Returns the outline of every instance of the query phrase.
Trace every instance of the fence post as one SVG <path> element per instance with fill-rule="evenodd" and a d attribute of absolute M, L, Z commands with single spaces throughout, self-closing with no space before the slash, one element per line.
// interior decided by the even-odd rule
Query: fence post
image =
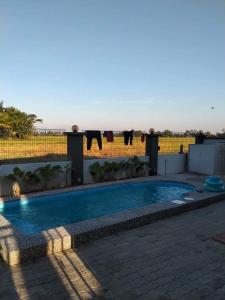
<path fill-rule="evenodd" d="M 159 148 L 158 143 L 158 135 L 154 134 L 147 134 L 146 136 L 145 155 L 148 156 L 149 156 L 149 169 L 150 169 L 149 173 L 150 177 L 152 175 L 157 175 L 158 161 L 158 152 Z"/>
<path fill-rule="evenodd" d="M 83 153 L 83 138 L 84 134 L 83 133 L 75 132 L 65 132 L 65 133 L 67 137 L 67 159 L 71 161 L 71 180 L 72 184 L 77 184 L 75 183 L 83 184 L 83 160 L 84 162 Z"/>

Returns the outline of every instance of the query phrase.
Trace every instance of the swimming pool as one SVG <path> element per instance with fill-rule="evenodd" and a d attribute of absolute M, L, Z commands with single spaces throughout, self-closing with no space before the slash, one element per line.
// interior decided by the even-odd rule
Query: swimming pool
<path fill-rule="evenodd" d="M 166 181 L 148 181 L 146 182 L 122 183 L 93 188 L 85 189 L 76 191 L 52 194 L 51 195 L 13 201 L 10 201 L 1 208 L 1 214 L 7 219 L 21 232 L 26 235 L 36 233 L 45 230 L 102 216 L 105 216 L 132 208 L 142 207 L 150 204 L 159 203 L 182 199 L 185 194 L 194 190 L 193 186 L 188 184 Z"/>

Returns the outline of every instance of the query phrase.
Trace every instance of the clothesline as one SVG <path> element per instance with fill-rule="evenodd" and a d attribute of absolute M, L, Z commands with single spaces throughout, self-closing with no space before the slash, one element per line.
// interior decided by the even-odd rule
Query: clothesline
<path fill-rule="evenodd" d="M 107 142 L 109 143 L 114 142 L 114 136 L 115 130 L 114 132 L 110 130 L 101 132 L 100 130 L 85 130 L 84 133 L 87 139 L 87 150 L 91 150 L 92 144 L 92 140 L 95 139 L 96 139 L 98 144 L 99 150 L 102 150 L 102 136 L 105 137 Z M 136 132 L 133 129 L 129 131 L 121 131 L 122 135 L 123 133 L 124 141 L 124 145 L 126 145 L 127 147 L 128 144 L 133 145 L 134 132 Z M 146 133 L 141 132 L 141 142 L 144 143 L 145 139 Z"/>
<path fill-rule="evenodd" d="M 130 130 L 102 130 L 96 129 L 92 130 L 91 128 L 91 130 L 87 129 L 83 130 L 80 131 L 83 133 L 85 133 L 87 131 L 100 131 L 102 134 L 106 131 L 111 131 L 116 134 L 123 134 L 124 131 L 132 131 Z M 149 134 L 149 132 L 140 130 L 133 130 L 133 131 L 135 134 L 140 133 Z"/>

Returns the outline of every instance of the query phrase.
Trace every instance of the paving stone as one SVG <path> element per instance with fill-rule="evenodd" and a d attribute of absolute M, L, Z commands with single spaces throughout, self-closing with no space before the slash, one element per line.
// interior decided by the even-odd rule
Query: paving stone
<path fill-rule="evenodd" d="M 25 299 L 45 299 L 49 300 L 53 299 L 104 299 L 115 300 L 125 299 L 176 300 L 225 299 L 225 245 L 211 239 L 212 236 L 225 232 L 225 223 L 224 219 L 225 201 L 216 204 L 144 226 L 123 232 L 83 245 L 78 249 L 72 249 L 37 260 L 33 263 L 28 263 L 10 268 L 0 261 L 0 299 Z"/>

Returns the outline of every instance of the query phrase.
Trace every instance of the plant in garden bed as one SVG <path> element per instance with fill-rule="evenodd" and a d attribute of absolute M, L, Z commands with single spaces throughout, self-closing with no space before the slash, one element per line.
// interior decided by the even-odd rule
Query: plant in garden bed
<path fill-rule="evenodd" d="M 103 181 L 104 173 L 103 167 L 98 163 L 100 162 L 95 162 L 94 164 L 89 167 L 90 172 L 96 182 L 101 182 Z"/>
<path fill-rule="evenodd" d="M 20 196 L 21 193 L 23 193 L 23 177 L 25 173 L 25 171 L 22 171 L 20 168 L 16 167 L 13 169 L 13 173 L 12 173 L 7 177 L 10 178 L 13 180 L 14 180 L 12 187 L 13 191 L 13 195 L 16 196 Z"/>
<path fill-rule="evenodd" d="M 15 181 L 13 184 L 13 194 L 16 196 L 18 196 L 26 190 L 26 186 L 33 185 L 41 181 L 40 180 L 40 179 L 36 172 L 37 171 L 26 171 L 28 172 L 22 171 L 19 167 L 15 167 L 13 171 L 13 173 L 6 177 Z"/>
<path fill-rule="evenodd" d="M 22 171 L 19 167 L 15 167 L 13 170 L 13 173 L 11 174 L 12 178 L 13 178 L 18 181 L 19 184 L 22 184 L 24 175 L 25 173 L 25 171 Z"/>
<path fill-rule="evenodd" d="M 106 163 L 105 161 L 102 167 L 103 169 L 103 181 L 108 181 L 113 180 L 114 176 L 114 173 L 113 164 L 106 161 Z"/>
<path fill-rule="evenodd" d="M 118 177 L 123 178 L 129 178 L 134 177 L 143 176 L 145 170 L 146 162 L 141 161 L 137 156 L 132 157 L 134 158 L 130 158 L 126 161 L 124 160 L 117 163 L 118 162 L 107 162 L 107 161 L 102 165 L 101 166 L 99 162 L 96 162 L 92 165 L 91 165 L 89 169 L 91 174 L 96 182 L 100 182 L 110 180 L 112 180 L 116 178 L 119 179 Z"/>
<path fill-rule="evenodd" d="M 39 176 L 38 175 L 36 171 L 29 171 L 25 173 L 23 179 L 24 182 L 28 185 L 33 185 L 39 183 L 41 181 Z"/>
<path fill-rule="evenodd" d="M 69 177 L 71 173 L 71 168 L 70 164 L 66 164 L 68 165 L 65 165 L 63 169 L 64 169 L 65 181 L 65 186 L 68 186 L 69 184 L 68 176 Z"/>
<path fill-rule="evenodd" d="M 137 156 L 135 156 L 133 157 L 128 159 L 130 175 L 132 177 L 143 176 L 144 174 L 145 169 L 143 168 L 146 166 L 146 162 L 141 161 Z"/>
<path fill-rule="evenodd" d="M 2 177 L 12 182 L 13 194 L 14 196 L 18 196 L 24 192 L 26 192 L 34 190 L 41 189 L 41 185 L 44 190 L 46 190 L 51 179 L 56 175 L 60 173 L 64 173 L 65 179 L 65 185 L 68 185 L 68 177 L 71 169 L 69 164 L 67 165 L 63 168 L 59 165 L 51 166 L 53 165 L 49 164 L 32 171 L 27 171 L 27 172 L 22 170 L 18 167 L 15 167 L 10 175 Z"/>
<path fill-rule="evenodd" d="M 53 177 L 55 175 L 58 173 L 62 172 L 62 167 L 58 165 L 54 166 L 51 166 L 51 164 L 47 164 L 49 165 L 46 165 L 37 169 L 38 174 L 39 174 L 42 179 L 43 184 L 43 188 L 45 191 L 48 187 L 48 184 L 49 182 Z"/>

